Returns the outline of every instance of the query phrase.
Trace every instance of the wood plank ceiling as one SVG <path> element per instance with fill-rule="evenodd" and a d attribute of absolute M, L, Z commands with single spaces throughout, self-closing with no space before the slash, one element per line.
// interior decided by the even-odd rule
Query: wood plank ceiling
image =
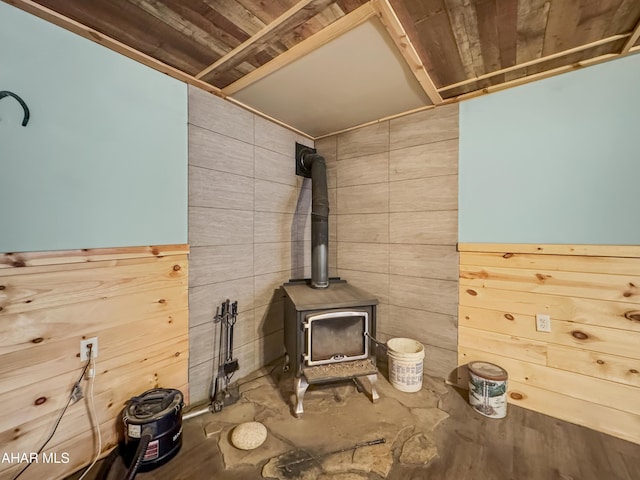
<path fill-rule="evenodd" d="M 373 16 L 377 16 L 382 22 L 430 100 L 425 107 L 464 99 L 640 51 L 640 0 L 264 0 L 3 0 L 9 3 L 101 43 L 180 79 L 233 99 L 234 93 L 326 43 Z"/>

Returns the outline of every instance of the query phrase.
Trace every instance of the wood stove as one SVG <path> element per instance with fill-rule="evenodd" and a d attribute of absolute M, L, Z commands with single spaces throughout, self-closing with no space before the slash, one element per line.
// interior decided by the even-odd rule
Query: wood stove
<path fill-rule="evenodd" d="M 370 337 L 375 337 L 377 299 L 339 279 L 330 279 L 328 288 L 318 289 L 310 288 L 310 280 L 292 280 L 283 286 L 285 293 L 285 319 L 284 332 L 288 361 L 294 374 L 294 388 L 296 395 L 296 403 L 293 407 L 296 417 L 303 414 L 303 397 L 309 385 L 327 383 L 346 380 L 354 380 L 361 390 L 361 377 L 367 377 L 371 384 L 371 397 L 373 401 L 378 399 L 376 388 L 377 373 L 375 352 Z"/>
<path fill-rule="evenodd" d="M 303 397 L 309 385 L 345 380 L 354 380 L 361 391 L 360 378 L 367 377 L 371 384 L 371 397 L 374 402 L 378 397 L 375 385 L 377 378 L 376 358 L 371 348 L 371 337 L 375 337 L 377 299 L 337 278 L 330 279 L 328 275 L 328 227 L 329 205 L 325 160 L 315 149 L 296 143 L 295 154 L 296 175 L 312 178 L 311 241 L 311 279 L 293 280 L 283 286 L 285 293 L 285 319 L 284 331 L 288 362 L 294 373 L 294 386 L 297 400 L 293 407 L 296 417 L 303 414 Z"/>

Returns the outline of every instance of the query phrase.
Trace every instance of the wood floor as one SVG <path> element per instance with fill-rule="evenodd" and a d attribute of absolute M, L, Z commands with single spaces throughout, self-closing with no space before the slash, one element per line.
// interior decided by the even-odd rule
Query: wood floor
<path fill-rule="evenodd" d="M 489 419 L 474 412 L 467 403 L 466 392 L 442 386 L 441 391 L 448 390 L 442 397 L 440 408 L 451 414 L 434 432 L 440 455 L 427 466 L 408 466 L 395 462 L 387 478 L 391 480 L 422 480 L 427 479 L 476 480 L 640 480 L 640 445 L 634 444 L 527 410 L 510 405 L 507 418 L 501 420 Z M 212 416 L 208 414 L 184 422 L 184 441 L 181 453 L 167 464 L 151 472 L 138 474 L 139 480 L 175 480 L 186 479 L 251 480 L 261 478 L 261 466 L 231 470 L 225 470 L 215 437 L 205 438 L 203 425 L 211 421 Z M 86 480 L 95 479 L 99 469 L 95 467 Z M 367 480 L 381 480 L 380 476 L 371 473 Z M 359 475 L 347 478 L 360 480 L 368 477 Z M 75 480 L 80 476 L 76 473 L 67 480 Z M 111 475 L 107 479 L 124 477 Z"/>
<path fill-rule="evenodd" d="M 442 408 L 451 414 L 436 431 L 436 439 L 440 456 L 427 467 L 411 469 L 398 465 L 393 469 L 389 478 L 395 480 L 441 479 L 526 480 L 623 480 L 640 479 L 640 446 L 585 428 L 518 407 L 509 405 L 507 418 L 500 420 L 489 419 L 475 413 L 467 404 L 465 391 L 452 390 L 444 399 Z"/>

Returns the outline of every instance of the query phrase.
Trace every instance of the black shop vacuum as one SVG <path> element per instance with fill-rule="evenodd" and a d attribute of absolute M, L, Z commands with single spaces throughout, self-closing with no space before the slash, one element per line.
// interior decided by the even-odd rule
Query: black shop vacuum
<path fill-rule="evenodd" d="M 156 388 L 147 391 L 129 400 L 122 414 L 124 440 L 119 445 L 105 460 L 97 476 L 97 480 L 132 480 L 138 472 L 146 472 L 154 469 L 164 464 L 173 458 L 179 451 L 182 445 L 182 411 L 184 406 L 183 395 L 179 390 Z"/>

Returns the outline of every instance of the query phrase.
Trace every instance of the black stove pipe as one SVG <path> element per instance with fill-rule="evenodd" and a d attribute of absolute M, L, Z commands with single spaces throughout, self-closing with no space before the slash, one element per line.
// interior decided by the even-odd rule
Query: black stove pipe
<path fill-rule="evenodd" d="M 314 149 L 309 149 L 300 153 L 300 162 L 303 170 L 309 172 L 312 180 L 312 221 L 311 225 L 312 247 L 312 256 L 311 261 L 312 265 L 311 286 L 315 288 L 329 288 L 328 261 L 328 228 L 329 206 L 325 160 L 322 156 L 316 153 Z"/>

